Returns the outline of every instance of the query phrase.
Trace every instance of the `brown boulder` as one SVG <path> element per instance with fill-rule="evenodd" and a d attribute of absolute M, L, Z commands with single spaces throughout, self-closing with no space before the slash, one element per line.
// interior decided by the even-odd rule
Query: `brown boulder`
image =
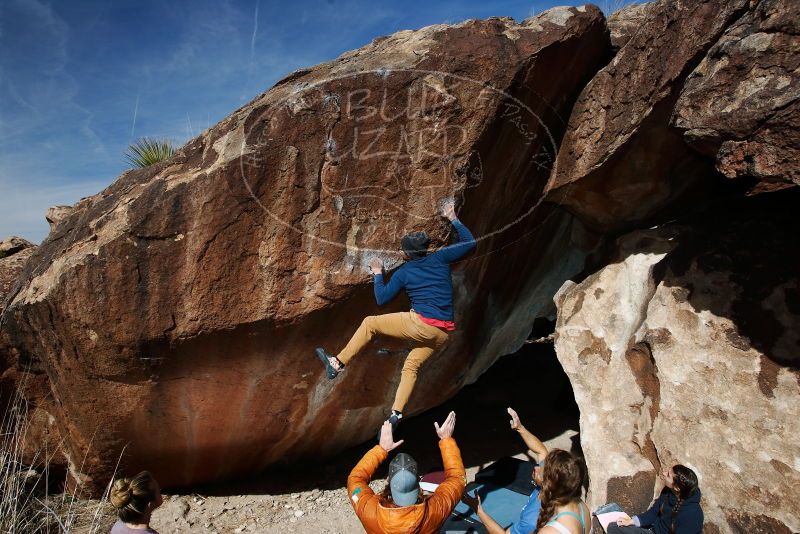
<path fill-rule="evenodd" d="M 581 442 L 590 474 L 590 507 L 617 500 L 633 513 L 642 512 L 658 492 L 657 473 L 676 462 L 692 467 L 699 476 L 708 531 L 721 532 L 798 532 L 800 527 L 795 504 L 800 501 L 800 443 L 800 334 L 800 253 L 794 244 L 800 227 L 793 212 L 799 198 L 795 191 L 758 196 L 681 225 L 631 233 L 618 240 L 617 258 L 579 284 L 567 282 L 556 297 L 559 310 L 556 331 L 556 352 L 570 379 L 581 414 Z"/>
<path fill-rule="evenodd" d="M 675 107 L 674 125 L 684 131 L 684 138 L 696 150 L 715 159 L 718 170 L 728 178 L 753 177 L 761 182 L 760 191 L 788 185 L 800 184 L 800 66 L 800 4 L 793 0 L 761 0 L 756 7 L 730 26 L 688 78 Z"/>
<path fill-rule="evenodd" d="M 338 351 L 365 315 L 377 313 L 365 265 L 371 254 L 397 265 L 399 237 L 409 230 L 425 228 L 444 244 L 450 227 L 434 214 L 441 198 L 456 196 L 463 205 L 461 215 L 479 239 L 478 251 L 454 274 L 457 320 L 461 328 L 446 351 L 427 362 L 409 408 L 413 413 L 436 405 L 479 376 L 496 358 L 519 347 L 562 279 L 579 271 L 592 239 L 568 213 L 538 205 L 564 126 L 560 120 L 609 51 L 603 15 L 593 6 L 553 9 L 519 24 L 504 18 L 400 32 L 314 68 L 297 71 L 184 147 L 169 162 L 125 173 L 103 192 L 81 202 L 55 228 L 30 261 L 18 294 L 2 316 L 19 352 L 45 369 L 57 404 L 55 416 L 66 445 L 74 480 L 96 490 L 106 484 L 121 457 L 126 469 L 150 468 L 165 485 L 188 484 L 257 470 L 267 466 L 327 455 L 372 437 L 390 402 L 403 358 L 363 354 L 336 383 L 327 381 L 312 350 L 319 345 Z M 404 301 L 380 311 L 403 309 Z"/>
<path fill-rule="evenodd" d="M 660 0 L 647 7 L 646 22 L 583 90 L 570 116 L 567 133 L 560 147 L 554 170 L 546 189 L 548 200 L 562 204 L 599 229 L 618 229 L 663 213 L 681 200 L 680 209 L 684 213 L 693 198 L 703 200 L 714 185 L 712 165 L 684 143 L 681 133 L 669 125 L 673 108 L 686 78 L 729 26 L 746 12 L 749 0 L 707 0 L 687 2 Z"/>

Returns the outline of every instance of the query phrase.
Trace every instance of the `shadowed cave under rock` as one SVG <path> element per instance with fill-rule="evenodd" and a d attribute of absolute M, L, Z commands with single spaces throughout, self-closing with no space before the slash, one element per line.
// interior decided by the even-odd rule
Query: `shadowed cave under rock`
<path fill-rule="evenodd" d="M 579 413 L 568 378 L 556 357 L 552 342 L 526 344 L 516 353 L 502 357 L 474 383 L 465 387 L 455 396 L 440 406 L 408 419 L 401 424 L 397 437 L 406 441 L 397 451 L 409 453 L 417 460 L 421 473 L 437 470 L 441 464 L 433 423 L 443 421 L 452 409 L 457 415 L 455 438 L 460 448 L 469 479 L 478 470 L 505 456 L 527 457 L 527 449 L 518 434 L 510 429 L 506 407 L 516 409 L 524 426 L 549 445 L 570 449 L 580 454 L 578 427 Z M 205 495 L 221 495 L 257 493 L 280 494 L 314 489 L 334 489 L 342 487 L 350 471 L 364 453 L 377 443 L 371 440 L 326 460 L 307 462 L 300 467 L 278 466 L 255 476 L 193 487 L 191 489 Z M 552 321 L 537 320 L 531 338 L 543 337 L 552 332 Z M 363 356 L 362 365 L 369 358 L 403 357 L 399 355 L 382 356 L 370 354 Z M 375 477 L 384 479 L 388 465 L 386 461 Z M 189 488 L 175 488 L 181 493 Z M 541 403 L 530 402 L 534 399 L 542 399 Z"/>

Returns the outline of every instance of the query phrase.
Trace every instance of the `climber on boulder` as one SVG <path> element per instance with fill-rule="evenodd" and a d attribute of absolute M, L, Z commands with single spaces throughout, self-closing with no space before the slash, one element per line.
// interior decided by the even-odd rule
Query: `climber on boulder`
<path fill-rule="evenodd" d="M 366 317 L 343 350 L 335 356 L 329 354 L 322 348 L 317 348 L 316 353 L 325 365 L 329 379 L 335 378 L 373 337 L 378 334 L 412 341 L 414 346 L 406 358 L 390 415 L 388 419 L 394 429 L 402 417 L 402 413 L 415 385 L 418 369 L 434 352 L 442 347 L 448 339 L 448 332 L 455 330 L 450 264 L 462 258 L 477 245 L 472 233 L 456 218 L 454 202 L 450 200 L 443 203 L 441 215 L 450 220 L 458 236 L 457 242 L 428 254 L 428 247 L 430 240 L 425 232 L 417 232 L 404 236 L 401 240 L 401 246 L 406 262 L 394 272 L 389 282 L 385 282 L 383 271 L 383 262 L 377 258 L 370 260 L 370 268 L 374 276 L 374 293 L 378 305 L 383 305 L 393 299 L 404 288 L 413 307 L 410 311 Z"/>

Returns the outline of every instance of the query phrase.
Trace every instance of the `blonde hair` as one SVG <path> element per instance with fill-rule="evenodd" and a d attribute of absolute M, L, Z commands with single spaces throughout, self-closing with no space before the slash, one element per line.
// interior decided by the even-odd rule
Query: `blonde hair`
<path fill-rule="evenodd" d="M 157 483 L 149 471 L 143 471 L 131 478 L 122 477 L 114 481 L 110 494 L 110 502 L 117 509 L 119 518 L 126 523 L 140 523 L 146 518 L 148 505 L 157 499 Z"/>

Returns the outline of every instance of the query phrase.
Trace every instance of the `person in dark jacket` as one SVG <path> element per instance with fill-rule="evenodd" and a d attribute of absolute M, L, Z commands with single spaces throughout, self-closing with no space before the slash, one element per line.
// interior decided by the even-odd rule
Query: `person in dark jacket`
<path fill-rule="evenodd" d="M 704 516 L 700 505 L 701 495 L 696 474 L 689 468 L 682 465 L 675 465 L 662 474 L 665 486 L 657 500 L 645 513 L 636 515 L 631 519 L 625 519 L 609 525 L 607 534 L 702 534 Z"/>
<path fill-rule="evenodd" d="M 458 236 L 457 242 L 428 254 L 429 238 L 424 232 L 417 232 L 404 236 L 400 242 L 406 262 L 394 272 L 389 282 L 385 283 L 383 262 L 377 258 L 371 259 L 370 268 L 374 276 L 374 295 L 379 306 L 392 300 L 401 290 L 405 290 L 411 302 L 411 311 L 366 317 L 343 350 L 335 356 L 329 354 L 322 348 L 317 348 L 316 353 L 326 367 L 328 379 L 334 379 L 373 337 L 378 334 L 413 341 L 413 348 L 406 358 L 390 415 L 388 419 L 394 429 L 402 417 L 402 412 L 412 393 L 420 366 L 448 340 L 449 332 L 455 330 L 451 274 L 450 265 L 464 256 L 476 247 L 476 242 L 472 234 L 456 217 L 454 203 L 450 200 L 442 206 L 442 215 L 450 220 Z"/>

